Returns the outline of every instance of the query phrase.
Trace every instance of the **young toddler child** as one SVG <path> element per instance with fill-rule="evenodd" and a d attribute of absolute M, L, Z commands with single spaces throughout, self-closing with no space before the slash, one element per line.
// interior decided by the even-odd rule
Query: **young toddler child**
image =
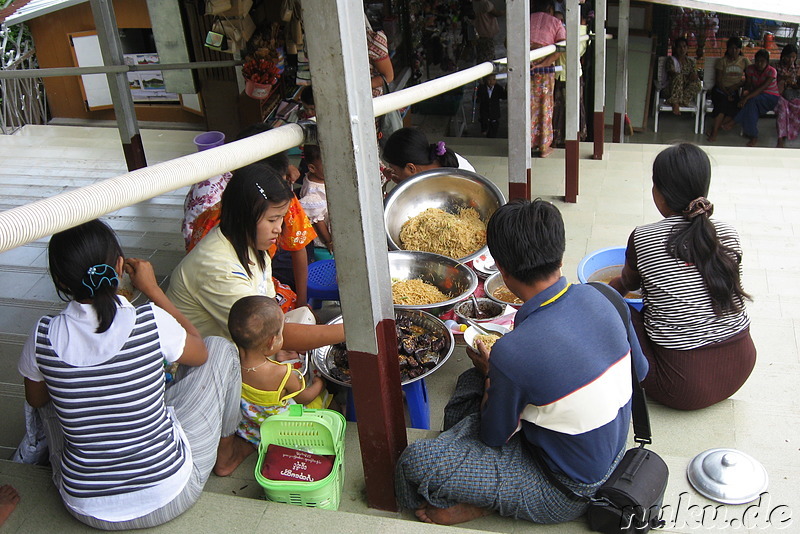
<path fill-rule="evenodd" d="M 333 244 L 330 229 L 325 182 L 324 168 L 322 163 L 320 147 L 318 145 L 306 144 L 303 150 L 303 157 L 308 169 L 301 191 L 300 203 L 311 221 L 317 234 L 314 245 L 327 248 L 329 252 L 333 254 Z"/>
<path fill-rule="evenodd" d="M 236 432 L 237 437 L 247 441 L 252 447 L 238 447 L 244 451 L 239 461 L 255 451 L 260 439 L 260 425 L 267 417 L 286 411 L 289 404 L 300 403 L 312 408 L 326 408 L 332 399 L 325 389 L 325 381 L 316 375 L 308 388 L 302 375 L 288 362 L 275 361 L 275 357 L 281 349 L 283 342 L 284 314 L 276 300 L 262 295 L 254 295 L 241 298 L 231 308 L 228 319 L 228 327 L 233 341 L 238 348 L 241 362 L 242 384 L 241 412 L 243 417 Z"/>

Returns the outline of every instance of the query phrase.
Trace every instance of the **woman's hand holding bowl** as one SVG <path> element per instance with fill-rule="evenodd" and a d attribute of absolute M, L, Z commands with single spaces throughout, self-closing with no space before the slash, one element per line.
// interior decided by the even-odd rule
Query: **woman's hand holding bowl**
<path fill-rule="evenodd" d="M 134 287 L 143 293 L 153 301 L 153 292 L 158 293 L 163 292 L 158 285 L 153 268 L 151 263 L 145 260 L 136 258 L 126 258 L 123 269 L 130 275 L 131 281 Z"/>

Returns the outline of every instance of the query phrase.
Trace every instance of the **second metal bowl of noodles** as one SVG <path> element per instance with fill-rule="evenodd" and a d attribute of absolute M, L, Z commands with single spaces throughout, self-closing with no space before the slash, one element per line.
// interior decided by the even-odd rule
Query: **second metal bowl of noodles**
<path fill-rule="evenodd" d="M 446 256 L 427 252 L 413 251 L 388 251 L 390 276 L 393 281 L 418 279 L 435 287 L 449 298 L 443 301 L 429 304 L 414 305 L 410 304 L 394 304 L 395 309 L 412 310 L 424 310 L 434 315 L 439 316 L 450 310 L 458 303 L 469 297 L 476 289 L 478 284 L 478 278 L 474 271 L 464 264 Z"/>
<path fill-rule="evenodd" d="M 384 221 L 389 247 L 393 250 L 403 250 L 400 233 L 405 222 L 430 208 L 437 208 L 451 214 L 457 214 L 470 207 L 476 210 L 482 222 L 486 224 L 493 213 L 506 202 L 503 194 L 496 185 L 486 178 L 476 173 L 464 170 L 451 168 L 439 168 L 417 174 L 401 183 L 389 192 L 384 201 Z M 470 253 L 456 259 L 463 262 L 468 262 L 489 251 L 485 244 Z"/>

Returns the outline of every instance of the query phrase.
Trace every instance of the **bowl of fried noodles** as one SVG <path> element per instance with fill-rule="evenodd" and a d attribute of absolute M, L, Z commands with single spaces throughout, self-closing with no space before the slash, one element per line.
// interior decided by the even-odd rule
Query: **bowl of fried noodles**
<path fill-rule="evenodd" d="M 469 297 L 477 288 L 478 280 L 475 272 L 464 264 L 446 256 L 427 252 L 413 251 L 388 251 L 393 300 L 395 309 L 412 310 L 424 310 L 438 317 L 449 310 L 458 303 Z"/>
<path fill-rule="evenodd" d="M 494 212 L 505 203 L 504 195 L 490 180 L 474 172 L 450 168 L 439 168 L 416 174 L 390 191 L 384 201 L 384 220 L 389 247 L 393 250 L 412 250 L 437 253 L 466 263 L 489 251 L 486 245 L 486 225 Z"/>

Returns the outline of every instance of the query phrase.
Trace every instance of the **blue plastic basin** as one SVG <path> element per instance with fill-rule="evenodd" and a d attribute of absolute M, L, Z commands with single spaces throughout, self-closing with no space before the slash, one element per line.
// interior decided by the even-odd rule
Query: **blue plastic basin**
<path fill-rule="evenodd" d="M 582 259 L 578 266 L 577 272 L 578 278 L 581 283 L 587 283 L 594 273 L 608 267 L 624 265 L 626 247 L 608 247 L 591 252 Z M 643 301 L 641 298 L 635 299 L 626 298 L 625 301 L 636 309 L 641 310 L 643 306 Z"/>

